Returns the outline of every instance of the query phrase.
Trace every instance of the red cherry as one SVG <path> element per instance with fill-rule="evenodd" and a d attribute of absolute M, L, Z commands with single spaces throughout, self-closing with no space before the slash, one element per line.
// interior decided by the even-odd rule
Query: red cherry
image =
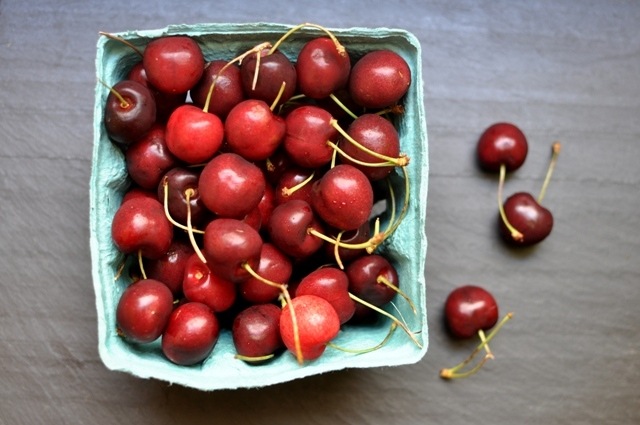
<path fill-rule="evenodd" d="M 162 353 L 171 361 L 179 365 L 193 365 L 206 359 L 212 351 L 218 340 L 220 329 L 218 321 L 211 309 L 202 303 L 187 302 L 177 307 L 172 313 L 162 337 Z"/>
<path fill-rule="evenodd" d="M 129 145 L 140 139 L 149 131 L 156 121 L 156 105 L 153 96 L 147 87 L 137 82 L 129 80 L 123 80 L 111 87 L 104 109 L 104 124 L 107 135 L 114 141 L 123 145 Z"/>
<path fill-rule="evenodd" d="M 542 241 L 551 233 L 554 222 L 552 213 L 546 208 L 541 205 L 531 194 L 524 192 L 519 192 L 510 196 L 505 202 L 503 207 L 506 217 L 510 224 L 522 234 L 522 239 L 518 241 L 514 240 L 511 232 L 506 226 L 503 220 L 499 221 L 501 233 L 505 240 L 515 245 L 524 246 L 528 246 L 536 244 Z"/>
<path fill-rule="evenodd" d="M 225 217 L 240 218 L 245 216 L 258 206 L 265 190 L 266 182 L 262 171 L 255 165 L 235 153 L 223 153 L 218 155 L 206 164 L 201 173 L 199 183 L 199 190 L 202 201 L 207 208 L 218 216 Z"/>
<path fill-rule="evenodd" d="M 169 170 L 176 165 L 177 160 L 169 150 L 166 145 L 165 128 L 162 124 L 155 124 L 143 137 L 129 146 L 125 152 L 125 159 L 128 173 L 131 179 L 142 188 L 151 190 L 157 187 L 163 175 Z"/>
<path fill-rule="evenodd" d="M 498 306 L 494 297 L 486 290 L 478 286 L 470 285 L 455 288 L 449 295 L 445 303 L 445 317 L 448 328 L 455 337 L 462 338 L 469 338 L 477 334 L 478 330 L 487 330 L 493 327 L 497 323 L 498 317 Z"/>
<path fill-rule="evenodd" d="M 193 245 L 183 237 L 175 237 L 172 243 L 165 254 L 156 260 L 145 259 L 143 264 L 146 276 L 150 279 L 159 280 L 169 288 L 175 296 L 181 293 L 185 267 L 188 259 L 194 252 Z"/>
<path fill-rule="evenodd" d="M 528 152 L 528 143 L 524 134 L 518 127 L 511 123 L 505 122 L 500 122 L 492 125 L 487 128 L 480 137 L 477 144 L 477 156 L 480 166 L 485 170 L 491 172 L 498 172 L 503 164 L 508 172 L 513 171 L 521 167 L 525 160 Z"/>
<path fill-rule="evenodd" d="M 119 333 L 130 341 L 138 343 L 148 343 L 156 340 L 163 332 L 169 320 L 173 307 L 173 295 L 167 286 L 161 282 L 153 279 L 143 279 L 135 282 L 128 286 L 120 297 L 116 310 L 116 321 Z"/>
<path fill-rule="evenodd" d="M 166 140 L 167 146 L 174 156 L 189 164 L 197 164 L 205 162 L 214 156 L 221 146 L 224 138 L 224 126 L 219 117 L 187 103 L 175 109 L 169 118 L 166 128 Z"/>
<path fill-rule="evenodd" d="M 157 196 L 164 204 L 165 192 L 167 200 L 167 208 L 172 218 L 185 226 L 190 212 L 192 225 L 197 226 L 205 222 L 211 215 L 200 197 L 199 184 L 200 170 L 189 167 L 175 167 L 168 171 L 163 177 L 157 187 Z M 187 197 L 188 199 L 189 208 L 187 208 Z"/>
<path fill-rule="evenodd" d="M 411 71 L 406 61 L 398 54 L 390 50 L 385 49 L 372 51 L 367 53 L 355 63 L 351 71 L 349 83 L 349 89 L 351 96 L 356 103 L 366 108 L 377 109 L 388 107 L 398 102 L 406 93 L 411 83 Z"/>
<path fill-rule="evenodd" d="M 315 295 L 302 295 L 292 299 L 291 303 L 283 308 L 280 319 L 280 331 L 284 344 L 290 352 L 297 354 L 296 343 L 296 338 L 290 309 L 293 308 L 296 318 L 301 355 L 304 360 L 313 360 L 319 358 L 326 349 L 326 344 L 336 337 L 340 329 L 340 320 L 336 311 L 330 303 L 324 299 Z"/>
<path fill-rule="evenodd" d="M 116 212 L 112 222 L 112 238 L 117 248 L 126 254 L 140 253 L 143 257 L 154 259 L 162 257 L 168 251 L 173 239 L 173 227 L 166 217 L 163 206 L 157 200 L 145 197 L 135 197 L 122 204 Z"/>
<path fill-rule="evenodd" d="M 292 200 L 276 206 L 272 213 L 267 228 L 268 233 L 272 243 L 285 253 L 295 258 L 306 258 L 310 256 L 321 248 L 323 244 L 323 240 L 309 233 L 309 229 L 313 229 L 322 234 L 323 230 L 321 223 L 315 217 L 312 209 L 307 202 L 300 200 Z"/>
<path fill-rule="evenodd" d="M 207 265 L 201 261 L 200 257 L 194 253 L 187 261 L 185 266 L 184 277 L 182 284 L 183 292 L 186 300 L 205 304 L 214 312 L 222 312 L 227 310 L 234 304 L 236 297 L 236 291 L 235 284 L 212 273 Z"/>
<path fill-rule="evenodd" d="M 351 64 L 349 56 L 344 48 L 340 49 L 330 37 L 318 37 L 307 42 L 298 53 L 296 64 L 298 87 L 299 91 L 309 98 L 316 99 L 325 98 L 346 86 L 349 79 Z"/>
<path fill-rule="evenodd" d="M 306 275 L 300 282 L 296 289 L 295 294 L 296 297 L 304 295 L 315 295 L 325 299 L 332 305 L 338 314 L 340 321 L 340 325 L 346 323 L 353 315 L 357 306 L 349 294 L 349 283 L 347 275 L 344 271 L 334 267 L 322 267 Z"/>
<path fill-rule="evenodd" d="M 261 100 L 270 105 L 275 101 L 282 86 L 285 82 L 285 88 L 277 104 L 283 104 L 292 97 L 295 92 L 297 85 L 297 74 L 294 66 L 291 62 L 284 54 L 279 51 L 270 52 L 268 48 L 244 58 L 240 67 L 243 88 L 246 96 L 254 99 Z M 256 58 L 260 55 L 259 67 Z M 257 80 L 255 80 L 256 70 L 258 66 Z M 256 84 L 254 88 L 254 80 Z"/>
<path fill-rule="evenodd" d="M 186 93 L 200 80 L 204 70 L 204 58 L 199 45 L 195 40 L 187 36 L 167 36 L 157 38 L 148 43 L 143 54 L 143 63 L 149 82 L 160 91 L 167 93 Z"/>
<path fill-rule="evenodd" d="M 332 168 L 323 175 L 321 179 L 313 184 L 312 193 L 312 205 L 314 210 L 320 218 L 333 227 L 343 230 L 355 230 L 369 220 L 373 204 L 373 191 L 370 181 L 363 172 L 348 164 L 341 164 Z"/>
<path fill-rule="evenodd" d="M 269 105 L 262 100 L 252 99 L 247 99 L 234 106 L 229 113 L 225 121 L 225 131 L 226 141 L 230 149 L 244 158 L 251 161 L 260 161 L 269 158 L 279 147 L 284 137 L 286 129 L 284 119 L 274 114 Z"/>
<path fill-rule="evenodd" d="M 287 284 L 293 272 L 293 268 L 291 260 L 281 251 L 274 245 L 270 243 L 264 243 L 261 248 L 259 264 L 256 273 L 263 278 L 282 284 Z M 239 283 L 239 294 L 246 300 L 252 303 L 259 304 L 275 301 L 281 293 L 280 288 L 266 284 L 262 281 L 253 277 L 251 277 Z"/>
<path fill-rule="evenodd" d="M 208 111 L 224 119 L 233 107 L 245 99 L 243 91 L 239 67 L 235 64 L 227 66 L 228 62 L 223 60 L 215 60 L 206 64 L 203 74 L 199 82 L 189 91 L 194 104 L 200 107 L 204 107 L 211 85 L 215 81 L 214 87 L 210 101 Z M 221 72 L 223 67 L 227 67 Z"/>
<path fill-rule="evenodd" d="M 284 345 L 280 336 L 280 322 L 281 310 L 275 304 L 257 304 L 249 307 L 239 313 L 234 320 L 232 326 L 232 338 L 237 354 L 246 358 L 256 358 L 271 355 L 278 351 Z"/>
<path fill-rule="evenodd" d="M 338 132 L 330 123 L 333 118 L 330 113 L 319 107 L 311 105 L 307 105 L 296 108 L 286 116 L 286 134 L 283 144 L 285 150 L 294 163 L 302 167 L 313 169 L 329 164 L 333 155 L 333 149 L 328 145 L 327 141 L 337 142 Z"/>

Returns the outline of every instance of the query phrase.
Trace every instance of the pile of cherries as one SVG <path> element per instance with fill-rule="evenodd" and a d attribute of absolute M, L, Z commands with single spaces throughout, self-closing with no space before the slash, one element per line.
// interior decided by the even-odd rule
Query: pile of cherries
<path fill-rule="evenodd" d="M 476 147 L 477 160 L 480 167 L 486 172 L 499 173 L 498 201 L 500 234 L 509 245 L 518 247 L 531 246 L 539 243 L 549 236 L 553 227 L 553 216 L 549 210 L 541 205 L 544 196 L 555 166 L 561 146 L 559 142 L 553 142 L 551 160 L 539 195 L 536 199 L 529 192 L 518 192 L 512 195 L 503 203 L 502 198 L 504 184 L 507 172 L 513 172 L 522 166 L 528 154 L 528 142 L 522 130 L 512 123 L 506 122 L 499 122 L 491 125 L 481 134 Z M 445 300 L 444 316 L 447 327 L 453 337 L 461 339 L 467 339 L 477 335 L 482 340 L 479 344 L 465 360 L 453 367 L 442 369 L 439 376 L 446 379 L 463 378 L 472 375 L 482 368 L 487 361 L 494 358 L 488 343 L 513 315 L 511 311 L 498 323 L 498 305 L 492 294 L 484 288 L 474 285 L 464 285 L 454 289 Z M 486 352 L 482 359 L 473 366 L 469 366 L 475 357 L 483 350 Z M 486 336 L 484 332 L 490 330 Z"/>
<path fill-rule="evenodd" d="M 198 40 L 181 34 L 152 39 L 142 51 L 116 36 L 140 55 L 140 61 L 110 91 L 105 105 L 104 124 L 110 139 L 122 149 L 131 183 L 112 221 L 112 239 L 118 250 L 138 262 L 128 273 L 134 278 L 118 300 L 116 332 L 132 344 L 145 344 L 161 339 L 162 353 L 172 362 L 183 366 L 201 362 L 210 355 L 223 329 L 231 331 L 238 358 L 259 365 L 288 349 L 300 363 L 318 358 L 332 342 L 345 323 L 365 323 L 384 315 L 391 319 L 390 333 L 399 326 L 419 345 L 413 331 L 382 308 L 399 294 L 404 297 L 394 264 L 376 251 L 399 226 L 408 207 L 408 157 L 400 152 L 400 139 L 392 116 L 402 113 L 401 102 L 411 83 L 411 69 L 400 55 L 390 50 L 374 50 L 353 58 L 331 32 L 311 23 L 294 27 L 274 44 L 267 42 L 251 47 L 233 59 L 221 58 L 206 61 Z M 277 48 L 303 26 L 318 28 L 320 35 L 304 43 L 294 62 Z M 388 177 L 394 172 L 405 179 L 404 200 L 396 215 L 394 188 Z M 373 209 L 381 201 L 387 206 L 385 226 Z"/>

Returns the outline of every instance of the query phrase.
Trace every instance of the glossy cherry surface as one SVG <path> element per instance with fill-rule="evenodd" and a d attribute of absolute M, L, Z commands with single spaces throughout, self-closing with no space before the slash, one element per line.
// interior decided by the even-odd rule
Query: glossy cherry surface
<path fill-rule="evenodd" d="M 201 303 L 193 302 L 187 302 L 176 307 L 172 313 L 162 336 L 162 352 L 172 362 L 181 365 L 192 365 L 203 361 L 212 351 L 217 342 L 220 332 L 220 328 L 218 320 L 210 308 Z"/>
<path fill-rule="evenodd" d="M 526 137 L 520 128 L 511 123 L 505 122 L 498 122 L 490 126 L 483 132 L 478 141 L 477 146 L 477 159 L 479 164 L 485 171 L 492 172 L 498 172 L 503 163 L 507 171 L 513 171 L 519 168 L 524 162 L 527 156 L 528 150 L 528 143 Z"/>
<path fill-rule="evenodd" d="M 511 233 L 506 227 L 503 220 L 499 220 L 499 224 L 501 233 L 505 239 L 510 243 L 521 246 L 528 246 L 536 244 L 545 239 L 551 232 L 553 227 L 554 221 L 552 213 L 546 208 L 541 205 L 530 193 L 522 192 L 517 192 L 509 197 L 504 203 L 504 211 L 508 220 L 512 226 L 522 233 L 523 237 L 520 241 L 516 241 L 511 237 Z"/>
<path fill-rule="evenodd" d="M 453 290 L 448 296 L 445 302 L 444 310 L 445 320 L 449 330 L 456 338 L 469 338 L 477 334 L 479 330 L 487 330 L 493 327 L 496 323 L 499 315 L 497 302 L 491 293 L 481 287 L 473 285 L 464 285 Z"/>

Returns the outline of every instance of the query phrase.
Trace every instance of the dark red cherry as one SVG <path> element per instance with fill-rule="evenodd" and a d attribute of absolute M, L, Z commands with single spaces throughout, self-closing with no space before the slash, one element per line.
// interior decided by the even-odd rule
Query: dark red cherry
<path fill-rule="evenodd" d="M 517 241 L 513 239 L 511 231 L 506 226 L 503 220 L 499 219 L 499 224 L 502 236 L 509 242 L 515 245 L 524 246 L 528 246 L 536 244 L 542 241 L 551 233 L 554 222 L 552 213 L 546 208 L 541 205 L 531 194 L 524 192 L 519 192 L 510 196 L 504 203 L 504 210 L 506 217 L 510 224 L 518 230 L 523 236 L 521 240 Z"/>
<path fill-rule="evenodd" d="M 220 118 L 214 114 L 207 112 L 191 104 L 185 104 L 173 111 L 166 125 L 166 140 L 167 146 L 174 156 L 189 164 L 199 164 L 207 161 L 215 155 L 222 145 L 224 137 L 224 126 Z"/>
<path fill-rule="evenodd" d="M 138 185 L 142 188 L 150 190 L 155 189 L 158 185 L 163 175 L 177 164 L 177 160 L 169 150 L 166 144 L 164 125 L 159 124 L 155 124 L 143 137 L 129 146 L 125 153 L 125 159 L 128 173 L 130 178 Z"/>
<path fill-rule="evenodd" d="M 146 197 L 135 197 L 122 204 L 116 212 L 113 219 L 111 232 L 114 243 L 119 250 L 126 254 L 135 254 L 139 252 L 143 257 L 154 259 L 162 257 L 168 251 L 173 239 L 173 226 L 166 217 L 163 206 L 159 201 Z"/>
<path fill-rule="evenodd" d="M 186 100 L 187 92 L 174 94 L 172 93 L 165 93 L 158 90 L 149 82 L 142 62 L 139 62 L 133 66 L 127 75 L 127 79 L 139 82 L 147 87 L 151 92 L 155 100 L 156 108 L 156 121 L 162 123 L 166 123 L 171 113 L 179 106 L 183 105 Z"/>
<path fill-rule="evenodd" d="M 335 267 L 321 267 L 308 274 L 301 280 L 296 289 L 295 294 L 296 297 L 303 295 L 315 295 L 325 299 L 332 305 L 338 314 L 341 324 L 345 323 L 354 315 L 356 304 L 349 294 L 349 281 L 346 273 Z"/>
<path fill-rule="evenodd" d="M 338 48 L 333 40 L 328 37 L 318 37 L 307 42 L 298 53 L 296 64 L 298 87 L 299 91 L 309 98 L 316 99 L 325 98 L 346 86 L 350 75 L 351 65 L 349 56 L 344 48 Z"/>
<path fill-rule="evenodd" d="M 264 243 L 261 248 L 259 264 L 256 272 L 261 277 L 280 284 L 287 284 L 293 272 L 293 268 L 291 260 L 284 253 L 271 243 Z M 239 294 L 246 300 L 252 303 L 258 304 L 272 302 L 276 300 L 281 292 L 280 288 L 269 285 L 254 277 L 251 277 L 238 284 Z"/>
<path fill-rule="evenodd" d="M 104 124 L 107 135 L 116 142 L 126 146 L 140 139 L 149 131 L 156 121 L 156 105 L 152 94 L 148 88 L 137 82 L 130 80 L 122 80 L 112 87 L 106 101 L 104 112 Z"/>
<path fill-rule="evenodd" d="M 194 252 L 193 245 L 184 237 L 180 236 L 177 232 L 173 241 L 165 254 L 156 260 L 145 259 L 143 263 L 146 275 L 150 279 L 159 280 L 169 288 L 175 296 L 181 293 L 185 267 L 188 259 Z"/>
<path fill-rule="evenodd" d="M 286 129 L 284 119 L 274 114 L 269 105 L 262 100 L 248 99 L 239 103 L 231 109 L 225 121 L 225 131 L 226 143 L 232 151 L 251 161 L 264 161 L 276 152 L 284 137 Z"/>
<path fill-rule="evenodd" d="M 271 240 L 277 247 L 285 253 L 295 258 L 306 258 L 320 249 L 323 244 L 323 240 L 308 232 L 311 227 L 322 234 L 323 228 L 319 221 L 315 217 L 312 208 L 307 202 L 300 200 L 292 200 L 276 206 L 272 213 L 267 228 L 268 233 Z"/>
<path fill-rule="evenodd" d="M 130 341 L 138 343 L 149 343 L 160 337 L 166 326 L 173 308 L 173 296 L 168 287 L 161 282 L 153 279 L 143 279 L 133 283 L 126 288 L 119 299 L 116 311 L 116 320 L 118 333 Z"/>
<path fill-rule="evenodd" d="M 469 338 L 477 334 L 479 330 L 487 330 L 493 327 L 496 323 L 498 319 L 498 306 L 496 300 L 488 291 L 481 287 L 472 285 L 466 285 L 454 289 L 449 295 L 446 300 L 444 310 L 445 320 L 449 330 L 456 338 Z"/>
<path fill-rule="evenodd" d="M 247 279 L 251 276 L 244 266 L 248 265 L 254 271 L 258 268 L 263 241 L 258 232 L 248 224 L 236 219 L 218 218 L 211 221 L 205 229 L 203 240 L 203 253 L 209 268 L 212 272 L 223 278 L 237 283 Z"/>
<path fill-rule="evenodd" d="M 296 108 L 286 116 L 286 135 L 283 142 L 283 147 L 293 162 L 302 167 L 314 169 L 329 164 L 333 155 L 333 149 L 326 143 L 330 141 L 337 144 L 338 140 L 338 131 L 329 123 L 333 118 L 327 111 L 319 107 L 311 105 L 307 105 Z"/>
<path fill-rule="evenodd" d="M 209 356 L 217 342 L 220 332 L 219 322 L 211 309 L 202 303 L 192 302 L 187 302 L 178 306 L 172 313 L 162 337 L 162 352 L 172 362 L 179 365 L 193 365 L 201 362 Z"/>
<path fill-rule="evenodd" d="M 283 172 L 274 189 L 275 201 L 276 205 L 278 205 L 293 200 L 302 200 L 311 204 L 311 195 L 313 183 L 319 179 L 319 173 L 313 169 L 293 166 Z"/>
<path fill-rule="evenodd" d="M 352 98 L 357 104 L 370 109 L 381 109 L 397 103 L 406 93 L 411 83 L 411 71 L 406 61 L 398 54 L 390 50 L 385 49 L 370 51 L 356 61 L 351 71 L 349 82 L 349 90 Z"/>
<path fill-rule="evenodd" d="M 369 220 L 373 204 L 373 189 L 367 176 L 358 169 L 348 164 L 341 164 L 332 168 L 323 175 L 321 179 L 313 184 L 311 200 L 313 208 L 320 218 L 331 226 L 343 230 L 355 230 Z"/>
<path fill-rule="evenodd" d="M 267 356 L 275 353 L 283 347 L 283 343 L 280 334 L 280 321 L 281 309 L 273 304 L 257 304 L 249 307 L 239 313 L 233 321 L 232 330 L 232 337 L 235 349 L 238 354 L 244 357 L 253 358 Z"/>
<path fill-rule="evenodd" d="M 189 301 L 202 303 L 206 305 L 214 312 L 222 312 L 228 310 L 234 303 L 236 299 L 236 289 L 234 283 L 219 276 L 211 272 L 208 266 L 202 261 L 198 255 L 193 253 L 187 261 L 185 268 L 182 286 L 184 297 Z"/>
<path fill-rule="evenodd" d="M 513 171 L 519 168 L 524 162 L 527 156 L 528 150 L 528 143 L 524 134 L 518 127 L 511 123 L 505 122 L 499 122 L 490 126 L 483 132 L 478 141 L 477 146 L 477 156 L 478 162 L 482 169 L 489 172 L 498 172 L 503 163 L 507 171 Z"/>
<path fill-rule="evenodd" d="M 346 132 L 361 145 L 370 150 L 383 155 L 393 158 L 397 158 L 400 154 L 400 144 L 398 132 L 393 124 L 387 119 L 377 114 L 363 114 L 351 123 Z M 355 159 L 367 163 L 379 163 L 384 161 L 373 156 L 346 139 L 342 139 L 340 146 L 345 153 Z M 388 176 L 394 168 L 393 166 L 383 167 L 371 167 L 358 164 L 342 156 L 341 161 L 344 163 L 350 164 L 362 171 L 370 180 L 375 181 L 380 180 Z"/>
<path fill-rule="evenodd" d="M 400 284 L 398 274 L 394 266 L 384 256 L 377 254 L 363 255 L 347 265 L 345 271 L 349 280 L 349 289 L 353 294 L 375 306 L 379 307 L 383 306 L 392 300 L 398 292 L 384 282 L 382 279 L 398 288 Z"/>
<path fill-rule="evenodd" d="M 200 196 L 205 206 L 212 212 L 221 217 L 242 218 L 258 206 L 264 194 L 266 183 L 264 175 L 257 166 L 235 153 L 223 153 L 218 155 L 206 164 L 201 173 L 199 183 Z"/>
<path fill-rule="evenodd" d="M 143 63 L 149 82 L 160 91 L 173 94 L 186 93 L 200 80 L 204 70 L 204 59 L 202 51 L 198 43 L 189 36 L 165 36 L 154 39 L 147 44 L 143 56 Z"/>
<path fill-rule="evenodd" d="M 205 65 L 204 72 L 200 80 L 190 91 L 191 97 L 195 105 L 204 108 L 211 85 L 215 80 L 214 88 L 210 100 L 208 112 L 215 114 L 224 120 L 224 119 L 233 107 L 245 99 L 241 79 L 239 67 L 234 64 L 228 66 L 228 62 L 223 60 L 214 60 Z M 221 73 L 220 72 L 224 66 L 227 66 Z"/>
<path fill-rule="evenodd" d="M 167 205 L 169 213 L 174 220 L 183 225 L 187 225 L 188 212 L 190 212 L 192 225 L 196 227 L 204 222 L 210 215 L 200 196 L 199 185 L 200 172 L 198 169 L 185 167 L 175 167 L 168 171 L 163 177 L 157 186 L 157 193 L 158 199 L 164 203 L 165 191 L 167 195 Z M 187 196 L 189 200 L 189 209 L 187 209 Z"/>
<path fill-rule="evenodd" d="M 326 344 L 336 337 L 340 329 L 340 320 L 336 311 L 330 303 L 323 298 L 313 295 L 302 295 L 296 297 L 283 308 L 280 319 L 280 332 L 284 343 L 288 350 L 297 355 L 296 341 L 290 309 L 294 309 L 297 323 L 300 346 L 300 353 L 303 360 L 313 360 L 319 358 L 326 349 Z"/>
<path fill-rule="evenodd" d="M 295 67 L 291 62 L 284 54 L 277 50 L 270 54 L 268 49 L 263 49 L 259 53 L 250 55 L 243 60 L 240 68 L 243 87 L 245 95 L 250 98 L 261 100 L 270 105 L 275 101 L 281 89 L 282 83 L 286 84 L 284 91 L 277 104 L 283 104 L 292 97 L 296 90 L 297 84 L 297 75 Z M 256 68 L 258 66 L 258 74 L 255 87 L 253 87 Z M 260 55 L 259 67 L 257 60 L 257 55 Z"/>

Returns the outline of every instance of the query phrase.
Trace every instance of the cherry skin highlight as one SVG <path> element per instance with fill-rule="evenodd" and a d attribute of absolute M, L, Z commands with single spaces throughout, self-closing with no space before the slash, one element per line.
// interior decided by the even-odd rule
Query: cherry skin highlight
<path fill-rule="evenodd" d="M 525 135 L 518 127 L 511 123 L 505 122 L 499 122 L 490 126 L 483 132 L 478 141 L 477 146 L 477 157 L 480 167 L 486 171 L 491 172 L 498 172 L 502 164 L 506 167 L 506 171 L 513 171 L 521 167 L 527 157 L 528 149 L 528 143 Z"/>

